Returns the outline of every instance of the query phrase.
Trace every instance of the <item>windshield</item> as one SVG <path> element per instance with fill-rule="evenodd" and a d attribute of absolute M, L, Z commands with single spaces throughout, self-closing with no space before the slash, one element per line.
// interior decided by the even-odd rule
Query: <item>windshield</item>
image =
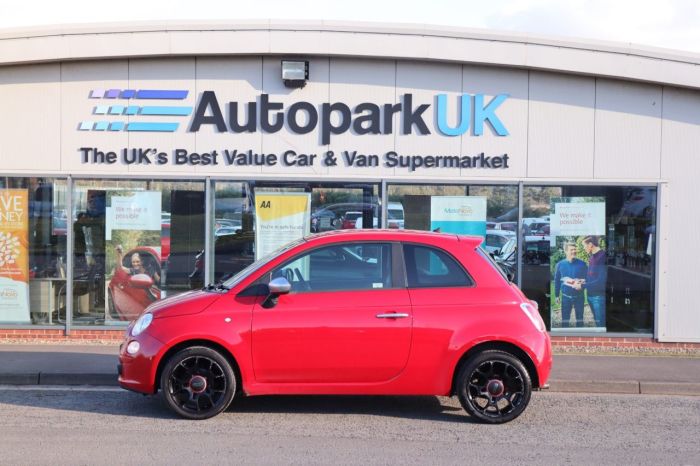
<path fill-rule="evenodd" d="M 239 283 L 244 279 L 256 271 L 264 266 L 269 262 L 288 250 L 293 248 L 306 241 L 302 238 L 291 242 L 274 251 L 254 262 L 224 282 L 223 285 L 229 289 L 230 289 Z"/>

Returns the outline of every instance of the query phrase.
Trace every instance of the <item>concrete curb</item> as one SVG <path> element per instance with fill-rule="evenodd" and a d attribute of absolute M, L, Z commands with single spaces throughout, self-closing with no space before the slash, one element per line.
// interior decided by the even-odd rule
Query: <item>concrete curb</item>
<path fill-rule="evenodd" d="M 570 380 L 550 380 L 549 384 L 550 386 L 549 391 L 554 392 L 587 393 L 630 394 L 676 395 L 687 396 L 700 396 L 700 383 L 678 382 L 652 382 L 630 381 L 592 381 Z"/>
<path fill-rule="evenodd" d="M 39 373 L 15 374 L 0 374 L 0 385 L 67 385 L 71 386 L 76 385 L 105 386 L 118 386 L 117 376 L 116 373 L 112 374 L 106 373 L 86 374 L 72 373 L 49 373 L 37 372 Z"/>

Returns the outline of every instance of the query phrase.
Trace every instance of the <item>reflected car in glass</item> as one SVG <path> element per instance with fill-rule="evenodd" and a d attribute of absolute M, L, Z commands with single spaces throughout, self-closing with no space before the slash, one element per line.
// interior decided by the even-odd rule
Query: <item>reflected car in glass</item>
<path fill-rule="evenodd" d="M 403 230 L 360 230 L 352 229 L 318 234 L 301 239 L 248 266 L 227 281 L 153 303 L 129 328 L 120 350 L 119 381 L 123 388 L 150 395 L 160 391 L 167 406 L 182 417 L 203 420 L 224 411 L 236 397 L 260 395 L 418 395 L 457 396 L 465 410 L 472 416 L 487 423 L 502 423 L 517 418 L 527 407 L 532 391 L 546 386 L 552 363 L 550 340 L 536 306 L 507 278 L 479 246 L 483 238 Z"/>

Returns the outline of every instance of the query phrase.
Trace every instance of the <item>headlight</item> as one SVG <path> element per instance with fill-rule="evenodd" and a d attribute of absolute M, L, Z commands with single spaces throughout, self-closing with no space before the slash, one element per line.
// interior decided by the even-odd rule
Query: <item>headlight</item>
<path fill-rule="evenodd" d="M 143 332 L 151 323 L 153 319 L 152 313 L 146 313 L 139 317 L 132 329 L 131 334 L 133 336 L 137 336 Z"/>

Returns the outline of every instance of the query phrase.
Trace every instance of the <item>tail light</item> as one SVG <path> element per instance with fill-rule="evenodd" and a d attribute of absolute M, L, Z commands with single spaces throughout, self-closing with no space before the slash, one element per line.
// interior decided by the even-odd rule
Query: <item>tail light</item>
<path fill-rule="evenodd" d="M 538 304 L 534 301 L 520 303 L 520 307 L 530 320 L 538 331 L 542 332 L 546 332 L 546 327 L 538 311 Z"/>

